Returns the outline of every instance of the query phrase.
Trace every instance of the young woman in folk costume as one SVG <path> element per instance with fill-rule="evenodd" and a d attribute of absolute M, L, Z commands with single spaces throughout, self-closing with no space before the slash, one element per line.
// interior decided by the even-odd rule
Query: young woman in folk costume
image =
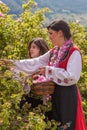
<path fill-rule="evenodd" d="M 45 54 L 37 58 L 26 60 L 12 61 L 15 66 L 19 69 L 29 74 L 31 74 L 39 70 L 40 71 L 39 74 L 44 74 L 48 80 L 53 80 L 51 81 L 55 82 L 55 90 L 53 95 L 52 96 L 52 113 L 53 119 L 58 120 L 56 121 L 61 122 L 60 129 L 65 130 L 86 130 L 86 126 L 83 112 L 82 107 L 80 94 L 78 88 L 76 84 L 80 78 L 80 74 L 82 70 L 82 59 L 80 51 L 73 43 L 73 42 L 71 39 L 71 34 L 69 25 L 64 21 L 62 20 L 55 20 L 47 27 L 49 35 L 49 37 L 52 42 L 54 46 L 54 48 L 50 51 L 49 51 Z M 9 61 L 4 61 L 7 62 Z"/>

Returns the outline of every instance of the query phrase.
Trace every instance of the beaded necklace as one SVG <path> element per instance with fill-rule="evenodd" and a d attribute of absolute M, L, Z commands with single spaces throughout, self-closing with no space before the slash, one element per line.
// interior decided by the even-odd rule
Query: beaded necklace
<path fill-rule="evenodd" d="M 59 65 L 59 64 L 64 56 L 67 52 L 71 45 L 72 45 L 74 44 L 70 41 L 72 40 L 67 40 L 62 47 L 59 47 L 57 46 L 52 49 L 50 54 L 49 65 L 52 66 L 58 67 Z"/>

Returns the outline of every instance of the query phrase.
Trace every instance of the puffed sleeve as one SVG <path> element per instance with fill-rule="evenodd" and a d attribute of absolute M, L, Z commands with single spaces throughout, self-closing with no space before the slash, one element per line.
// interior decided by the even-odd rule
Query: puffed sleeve
<path fill-rule="evenodd" d="M 70 57 L 67 64 L 67 69 L 66 70 L 62 68 L 57 68 L 49 66 L 46 66 L 46 78 L 50 80 L 51 79 L 52 80 L 59 85 L 64 86 L 69 86 L 77 83 L 80 77 L 80 75 L 82 68 L 82 60 L 81 55 L 79 51 L 75 50 Z"/>
<path fill-rule="evenodd" d="M 38 71 L 39 68 L 43 66 L 47 66 L 49 57 L 50 55 L 50 51 L 48 51 L 48 52 L 41 56 L 36 58 L 30 59 L 18 60 L 13 63 L 16 67 L 18 69 L 21 71 L 23 71 L 30 75 L 35 72 Z"/>

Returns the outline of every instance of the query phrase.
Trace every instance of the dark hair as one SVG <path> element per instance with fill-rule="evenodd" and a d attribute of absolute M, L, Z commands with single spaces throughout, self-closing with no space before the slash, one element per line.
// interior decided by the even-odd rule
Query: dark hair
<path fill-rule="evenodd" d="M 64 22 L 66 21 L 60 20 L 56 20 L 54 21 L 49 25 L 47 27 L 48 30 L 51 29 L 55 31 L 57 31 L 61 30 L 63 32 L 64 36 L 66 39 L 70 39 L 71 35 L 70 28 L 68 24 L 69 23 Z"/>
<path fill-rule="evenodd" d="M 46 42 L 43 38 L 33 38 L 35 39 L 31 39 L 33 40 L 29 42 L 28 49 L 29 56 L 31 57 L 30 52 L 30 48 L 32 43 L 34 42 L 35 45 L 39 47 L 40 51 L 40 55 L 42 55 L 46 53 L 49 49 L 49 48 Z"/>

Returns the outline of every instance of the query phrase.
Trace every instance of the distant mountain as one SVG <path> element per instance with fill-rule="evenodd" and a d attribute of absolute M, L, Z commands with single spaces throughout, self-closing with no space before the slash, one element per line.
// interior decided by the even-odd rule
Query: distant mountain
<path fill-rule="evenodd" d="M 50 8 L 53 12 L 62 12 L 60 13 L 64 12 L 64 9 L 66 12 L 70 11 L 68 12 L 79 13 L 87 13 L 87 0 L 36 0 L 36 1 L 40 6 L 41 7 L 46 7 L 46 6 Z"/>
<path fill-rule="evenodd" d="M 87 0 L 35 0 L 38 4 L 39 7 L 48 7 L 54 12 L 61 12 L 61 13 L 65 11 L 65 12 L 80 13 L 87 13 Z M 22 12 L 21 11 L 21 6 L 24 1 L 25 0 L 1 0 L 8 5 L 11 9 L 11 12 L 18 13 Z"/>
<path fill-rule="evenodd" d="M 79 22 L 85 26 L 87 26 L 87 0 L 34 0 L 38 3 L 38 7 L 49 7 L 51 9 L 51 13 L 46 15 L 47 16 L 46 23 L 48 23 L 52 20 L 56 18 L 59 19 L 63 19 L 67 21 L 75 21 Z"/>
<path fill-rule="evenodd" d="M 34 0 L 38 3 L 38 7 L 40 8 L 47 7 L 50 9 L 51 9 L 51 13 L 46 15 L 48 19 L 48 22 L 50 17 L 50 19 L 59 18 L 66 19 L 70 20 L 79 19 L 79 22 L 80 20 L 83 24 L 87 24 L 87 0 Z M 8 13 L 16 14 L 18 15 L 19 14 L 23 11 L 22 10 L 21 6 L 22 4 L 25 0 L 1 0 L 5 3 L 10 7 L 10 12 Z"/>

